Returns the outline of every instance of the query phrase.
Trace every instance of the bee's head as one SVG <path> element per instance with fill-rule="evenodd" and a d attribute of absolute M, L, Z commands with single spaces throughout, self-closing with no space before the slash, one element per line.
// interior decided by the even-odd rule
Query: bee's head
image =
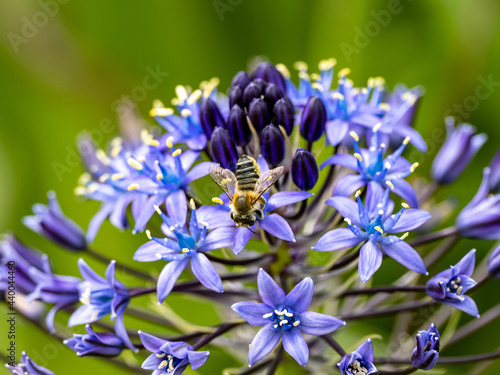
<path fill-rule="evenodd" d="M 254 215 L 248 215 L 250 216 L 245 215 L 241 215 L 234 211 L 231 211 L 230 214 L 231 219 L 233 220 L 237 227 L 245 227 L 249 228 L 255 224 L 256 219 Z"/>

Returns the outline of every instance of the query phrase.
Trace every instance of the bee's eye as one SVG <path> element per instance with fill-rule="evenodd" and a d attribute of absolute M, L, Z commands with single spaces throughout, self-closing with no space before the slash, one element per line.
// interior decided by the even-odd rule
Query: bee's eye
<path fill-rule="evenodd" d="M 263 212 L 260 210 L 256 210 L 255 213 L 258 218 L 262 220 L 264 217 Z"/>

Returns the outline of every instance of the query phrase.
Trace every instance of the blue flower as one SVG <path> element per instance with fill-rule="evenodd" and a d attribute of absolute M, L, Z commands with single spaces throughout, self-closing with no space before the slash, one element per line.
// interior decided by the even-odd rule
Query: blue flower
<path fill-rule="evenodd" d="M 27 295 L 35 290 L 37 284 L 29 270 L 33 267 L 41 271 L 47 271 L 47 267 L 48 263 L 46 261 L 47 255 L 42 253 L 35 249 L 28 247 L 22 243 L 12 234 L 7 234 L 0 242 L 0 290 L 4 291 L 7 290 L 9 280 L 8 267 L 8 262 L 15 262 L 16 272 L 15 276 L 16 288 L 16 292 Z"/>
<path fill-rule="evenodd" d="M 455 266 L 451 266 L 450 269 L 441 272 L 429 280 L 426 285 L 426 291 L 428 295 L 436 300 L 448 305 L 452 306 L 467 313 L 468 314 L 479 318 L 478 308 L 472 298 L 464 295 L 466 292 L 477 284 L 471 277 L 474 270 L 476 249 L 473 249 L 458 262 Z"/>
<path fill-rule="evenodd" d="M 8 364 L 5 364 L 6 368 L 10 371 L 11 375 L 56 375 L 51 371 L 38 365 L 27 355 L 25 351 L 22 351 L 21 363 L 16 366 L 12 367 Z"/>
<path fill-rule="evenodd" d="M 360 251 L 358 267 L 362 282 L 367 282 L 380 266 L 384 253 L 409 269 L 422 274 L 426 273 L 425 265 L 417 252 L 403 240 L 408 236 L 406 232 L 401 238 L 393 235 L 383 235 L 389 233 L 398 233 L 412 230 L 417 228 L 431 218 L 430 214 L 423 210 L 409 209 L 405 203 L 399 212 L 391 215 L 393 211 L 393 204 L 389 199 L 389 188 L 384 192 L 377 183 L 371 182 L 368 187 L 365 205 L 361 202 L 360 191 L 356 193 L 357 204 L 349 198 L 343 197 L 332 197 L 325 202 L 336 208 L 345 219 L 349 228 L 335 229 L 323 235 L 311 249 L 318 251 L 330 251 L 348 248 L 364 243 Z"/>
<path fill-rule="evenodd" d="M 483 180 L 475 196 L 459 214 L 455 222 L 460 235 L 464 237 L 490 240 L 493 239 L 500 239 L 500 194 L 489 195 L 489 183 L 491 171 L 489 167 L 483 170 Z"/>
<path fill-rule="evenodd" d="M 95 332 L 90 324 L 86 324 L 86 328 L 87 334 L 76 334 L 71 338 L 63 341 L 63 343 L 76 352 L 79 357 L 86 356 L 111 357 L 115 357 L 121 354 L 121 353 L 125 347 L 123 340 L 110 332 Z"/>
<path fill-rule="evenodd" d="M 124 325 L 124 313 L 130 301 L 130 297 L 127 288 L 119 281 L 115 277 L 115 261 L 112 261 L 107 268 L 105 274 L 106 278 L 101 277 L 88 266 L 83 259 L 79 259 L 78 264 L 81 274 L 84 280 L 79 286 L 80 301 L 83 305 L 76 310 L 71 316 L 68 323 L 70 327 L 77 325 L 91 323 L 96 321 L 111 313 L 111 319 L 115 321 L 115 333 L 125 344 L 129 349 L 136 350 L 130 341 Z"/>
<path fill-rule="evenodd" d="M 191 200 L 192 209 L 189 224 L 186 225 L 186 215 L 175 223 L 157 207 L 158 212 L 163 218 L 165 224 L 163 228 L 168 238 L 152 238 L 148 230 L 147 233 L 151 240 L 139 248 L 134 256 L 134 260 L 144 262 L 163 260 L 169 262 L 162 271 L 158 279 L 157 288 L 159 302 L 162 303 L 171 291 L 183 270 L 191 263 L 191 271 L 204 286 L 219 293 L 223 292 L 222 282 L 215 268 L 203 253 L 207 251 L 228 247 L 233 243 L 234 229 L 229 227 L 221 227 L 207 232 L 207 224 L 198 220 L 193 200 Z"/>
<path fill-rule="evenodd" d="M 342 375 L 351 375 L 366 374 L 366 375 L 374 373 L 378 371 L 373 363 L 374 359 L 373 354 L 373 348 L 371 339 L 367 339 L 353 352 L 344 356 L 341 361 L 342 362 L 337 363 Z"/>
<path fill-rule="evenodd" d="M 371 181 L 375 182 L 385 188 L 390 187 L 393 192 L 399 195 L 413 207 L 418 208 L 418 201 L 416 193 L 412 186 L 403 179 L 412 173 L 418 165 L 418 163 L 411 164 L 400 156 L 411 138 L 407 137 L 399 148 L 391 154 L 384 158 L 387 145 L 379 142 L 379 125 L 373 129 L 373 134 L 369 149 L 360 149 L 358 145 L 359 138 L 357 134 L 353 132 L 350 133 L 354 140 L 354 155 L 342 154 L 333 155 L 322 164 L 321 168 L 332 164 L 341 165 L 351 169 L 358 173 L 344 176 L 339 180 L 334 189 L 333 195 L 348 196 L 352 195 L 355 191 L 366 185 Z"/>
<path fill-rule="evenodd" d="M 489 167 L 491 171 L 489 182 L 489 189 L 491 193 L 500 193 L 500 149 L 499 149 L 491 161 Z"/>
<path fill-rule="evenodd" d="M 318 96 L 323 102 L 327 112 L 326 133 L 329 143 L 334 146 L 343 143 L 349 144 L 344 137 L 351 131 L 355 131 L 361 136 L 379 123 L 383 123 L 384 142 L 388 143 L 393 138 L 410 136 L 413 144 L 421 151 L 426 151 L 426 145 L 421 135 L 412 128 L 411 124 L 412 116 L 407 115 L 414 111 L 417 100 L 422 94 L 419 88 L 409 89 L 397 87 L 394 93 L 389 95 L 388 104 L 381 101 L 385 96 L 385 81 L 381 78 L 370 78 L 367 87 L 353 87 L 353 82 L 346 77 L 351 71 L 347 68 L 338 71 L 339 80 L 337 89 L 330 89 L 334 76 L 335 59 L 330 59 L 319 62 L 320 74 L 309 75 L 307 64 L 298 61 L 294 66 L 299 72 L 299 86 L 295 87 L 290 78 L 290 74 L 284 65 L 277 66 L 285 78 L 287 88 L 286 93 L 296 107 L 303 108 L 311 96 Z"/>
<path fill-rule="evenodd" d="M 172 342 L 158 338 L 152 335 L 139 331 L 140 338 L 145 348 L 152 353 L 142 364 L 142 369 L 154 370 L 152 374 L 157 375 L 167 374 L 180 375 L 189 364 L 193 370 L 200 368 L 207 360 L 210 354 L 210 351 L 195 351 L 193 347 L 184 342 Z"/>
<path fill-rule="evenodd" d="M 412 353 L 412 363 L 414 367 L 419 368 L 425 371 L 432 369 L 438 361 L 440 346 L 440 336 L 436 326 L 433 322 L 427 331 L 422 330 L 417 333 L 416 340 L 416 346 Z"/>
<path fill-rule="evenodd" d="M 455 119 L 452 117 L 447 117 L 445 120 L 447 135 L 446 139 L 434 160 L 432 166 L 432 178 L 440 184 L 449 184 L 456 180 L 467 166 L 475 155 L 486 141 L 487 137 L 484 133 L 476 134 L 476 128 L 468 124 L 458 124 L 455 128 Z"/>
<path fill-rule="evenodd" d="M 80 297 L 79 287 L 82 281 L 77 277 L 58 275 L 53 274 L 51 270 L 48 257 L 45 257 L 43 271 L 33 266 L 29 268 L 29 273 L 36 285 L 35 289 L 28 296 L 28 300 L 32 300 L 39 299 L 46 303 L 55 305 L 49 312 L 46 317 L 46 325 L 53 334 L 55 332 L 54 323 L 55 314 L 62 308 L 69 306 L 79 301 Z"/>
<path fill-rule="evenodd" d="M 51 191 L 48 194 L 48 206 L 37 204 L 33 206 L 34 216 L 27 216 L 23 218 L 23 222 L 28 228 L 65 248 L 75 251 L 84 250 L 87 245 L 84 231 L 72 221 L 64 215 L 58 203 L 55 192 Z"/>
<path fill-rule="evenodd" d="M 263 325 L 251 343 L 249 353 L 249 364 L 252 366 L 271 352 L 281 339 L 285 350 L 303 367 L 308 363 L 309 349 L 301 333 L 313 335 L 323 335 L 333 332 L 346 323 L 334 317 L 318 313 L 307 311 L 312 299 L 314 285 L 312 279 L 308 277 L 304 279 L 287 295 L 264 270 L 260 269 L 257 278 L 258 290 L 263 303 L 247 302 L 240 302 L 232 305 L 232 309 L 250 324 L 256 326 Z"/>

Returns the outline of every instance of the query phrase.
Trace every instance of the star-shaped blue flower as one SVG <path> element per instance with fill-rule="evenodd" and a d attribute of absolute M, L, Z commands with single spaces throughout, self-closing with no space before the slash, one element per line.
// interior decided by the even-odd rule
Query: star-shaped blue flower
<path fill-rule="evenodd" d="M 301 333 L 313 335 L 322 335 L 331 333 L 346 323 L 334 317 L 323 314 L 307 311 L 312 299 L 314 285 L 312 279 L 308 277 L 303 280 L 287 295 L 264 270 L 260 269 L 257 278 L 258 290 L 263 303 L 247 302 L 240 302 L 232 305 L 232 309 L 250 324 L 256 326 L 263 325 L 251 343 L 249 353 L 249 364 L 253 365 L 270 353 L 281 339 L 285 350 L 302 366 L 307 365 L 309 354 L 308 347 Z"/>
<path fill-rule="evenodd" d="M 373 363 L 374 359 L 373 354 L 373 348 L 371 339 L 368 339 L 364 342 L 353 352 L 344 356 L 341 361 L 342 362 L 337 363 L 342 375 L 346 375 L 371 374 L 377 372 L 377 370 Z"/>
<path fill-rule="evenodd" d="M 198 220 L 194 202 L 191 199 L 191 217 L 188 225 L 185 224 L 186 216 L 179 218 L 180 222 L 175 222 L 166 215 L 157 207 L 158 212 L 164 220 L 163 229 L 168 238 L 161 238 L 151 237 L 149 230 L 147 233 L 151 240 L 139 248 L 134 256 L 134 260 L 144 262 L 163 260 L 169 262 L 164 268 L 160 274 L 157 285 L 158 299 L 161 304 L 171 291 L 183 270 L 190 264 L 192 272 L 204 286 L 219 293 L 223 292 L 222 282 L 215 268 L 204 254 L 204 252 L 231 246 L 233 242 L 234 232 L 233 228 L 227 227 L 220 227 L 207 232 L 208 223 Z"/>
<path fill-rule="evenodd" d="M 469 253 L 462 258 L 455 266 L 451 266 L 450 269 L 440 272 L 428 281 L 426 285 L 426 291 L 429 296 L 443 303 L 454 307 L 467 313 L 468 314 L 479 318 L 479 313 L 476 304 L 472 298 L 464 295 L 466 292 L 477 284 L 471 277 L 474 270 L 475 262 L 475 254 L 476 250 L 472 249 Z"/>
<path fill-rule="evenodd" d="M 365 207 L 360 199 L 360 191 L 356 194 L 357 204 L 349 198 L 339 196 L 328 199 L 326 203 L 336 208 L 345 219 L 349 228 L 335 229 L 323 235 L 311 249 L 318 251 L 330 251 L 348 248 L 364 243 L 360 251 L 358 268 L 360 277 L 362 282 L 367 282 L 381 265 L 384 253 L 411 270 L 419 273 L 426 274 L 426 268 L 419 254 L 403 240 L 407 237 L 408 232 L 401 237 L 386 234 L 403 232 L 415 229 L 430 219 L 431 215 L 425 211 L 416 209 L 409 209 L 405 203 L 399 212 L 391 215 L 393 211 L 393 203 L 389 199 L 389 189 L 382 191 L 377 183 L 371 182 L 368 187 Z"/>

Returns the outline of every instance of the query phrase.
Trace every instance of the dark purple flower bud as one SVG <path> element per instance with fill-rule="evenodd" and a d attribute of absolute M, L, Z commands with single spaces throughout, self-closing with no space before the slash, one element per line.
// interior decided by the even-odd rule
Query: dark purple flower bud
<path fill-rule="evenodd" d="M 231 88 L 239 87 L 242 89 L 244 89 L 250 84 L 251 80 L 247 73 L 243 71 L 239 71 L 234 77 L 231 83 Z"/>
<path fill-rule="evenodd" d="M 321 138 L 325 129 L 325 125 L 327 120 L 327 115 L 325 107 L 322 101 L 318 97 L 312 96 L 307 103 L 302 114 L 301 122 L 300 127 L 300 132 L 303 138 L 310 142 L 314 142 Z"/>
<path fill-rule="evenodd" d="M 285 96 L 283 92 L 277 85 L 273 84 L 270 84 L 266 87 L 264 95 L 264 99 L 268 105 L 268 107 L 270 112 L 273 110 L 274 106 L 277 101 Z"/>
<path fill-rule="evenodd" d="M 269 83 L 272 83 L 276 85 L 284 92 L 286 91 L 286 87 L 284 78 L 281 74 L 272 63 L 267 62 L 263 62 L 257 66 L 257 67 L 251 75 L 252 79 L 260 78 Z"/>
<path fill-rule="evenodd" d="M 248 108 L 253 100 L 253 99 L 257 98 L 261 98 L 261 97 L 264 93 L 264 89 L 266 88 L 262 86 L 260 82 L 252 82 L 244 89 L 243 96 L 243 101 L 246 107 Z"/>
<path fill-rule="evenodd" d="M 488 273 L 495 278 L 500 278 L 500 245 L 493 250 L 488 260 Z"/>
<path fill-rule="evenodd" d="M 500 193 L 500 149 L 499 149 L 492 160 L 490 164 L 491 173 L 490 176 L 489 185 L 489 189 L 491 193 Z"/>
<path fill-rule="evenodd" d="M 229 105 L 231 109 L 234 105 L 239 105 L 240 107 L 244 107 L 243 93 L 243 89 L 241 87 L 237 86 L 233 88 L 232 88 L 229 94 Z"/>
<path fill-rule="evenodd" d="M 455 180 L 464 170 L 481 147 L 485 142 L 487 137 L 484 133 L 476 134 L 476 128 L 468 124 L 459 124 L 455 128 L 455 121 L 453 117 L 447 117 L 445 121 L 447 133 L 447 137 L 441 148 L 434 159 L 431 170 L 433 179 L 440 184 L 449 184 Z"/>
<path fill-rule="evenodd" d="M 216 127 L 224 127 L 225 122 L 216 103 L 207 97 L 202 103 L 200 107 L 199 114 L 200 121 L 203 131 L 207 138 L 211 137 L 213 132 Z"/>
<path fill-rule="evenodd" d="M 260 135 L 261 145 L 261 150 L 262 154 L 271 167 L 276 167 L 284 159 L 285 155 L 285 143 L 284 138 L 279 128 L 274 125 L 267 125 L 262 131 Z"/>
<path fill-rule="evenodd" d="M 28 228 L 65 248 L 75 251 L 84 250 L 87 246 L 84 231 L 72 221 L 64 215 L 57 201 L 56 195 L 52 190 L 48 194 L 48 206 L 36 203 L 33 207 L 34 216 L 27 216 L 23 218 L 23 222 Z"/>
<path fill-rule="evenodd" d="M 243 146 L 247 145 L 251 138 L 252 134 L 250 128 L 248 124 L 247 117 L 244 110 L 238 105 L 233 105 L 228 117 L 227 125 L 226 127 L 230 135 L 238 146 Z"/>
<path fill-rule="evenodd" d="M 319 173 L 318 167 L 315 159 L 313 155 L 308 151 L 304 149 L 299 148 L 296 152 L 292 161 L 292 165 L 291 170 L 292 178 L 295 184 L 299 189 L 308 191 L 312 189 L 318 181 Z"/>
<path fill-rule="evenodd" d="M 121 354 L 121 353 L 125 347 L 123 340 L 118 337 L 113 333 L 109 332 L 95 332 L 90 324 L 86 324 L 86 328 L 87 334 L 74 334 L 74 337 L 63 341 L 63 343 L 76 352 L 79 357 L 86 356 L 109 357 L 115 357 Z"/>
<path fill-rule="evenodd" d="M 440 336 L 436 326 L 433 322 L 427 331 L 422 330 L 417 333 L 416 340 L 416 346 L 412 353 L 412 363 L 414 367 L 419 368 L 425 371 L 432 369 L 438 361 L 440 346 Z"/>
<path fill-rule="evenodd" d="M 293 128 L 295 120 L 295 111 L 292 103 L 286 98 L 282 98 L 275 103 L 273 111 L 275 116 L 276 123 L 284 127 L 286 131 L 287 135 L 291 135 Z"/>
<path fill-rule="evenodd" d="M 228 169 L 235 172 L 238 159 L 238 153 L 233 139 L 227 130 L 219 127 L 217 127 L 213 132 L 211 139 L 211 146 L 212 156 L 215 162 L 218 162 L 223 168 Z"/>
<path fill-rule="evenodd" d="M 264 127 L 264 126 L 269 125 L 270 121 L 269 117 L 268 108 L 266 103 L 263 99 L 257 98 L 258 99 L 253 99 L 249 107 L 248 114 L 252 124 L 257 132 L 260 133 Z"/>

